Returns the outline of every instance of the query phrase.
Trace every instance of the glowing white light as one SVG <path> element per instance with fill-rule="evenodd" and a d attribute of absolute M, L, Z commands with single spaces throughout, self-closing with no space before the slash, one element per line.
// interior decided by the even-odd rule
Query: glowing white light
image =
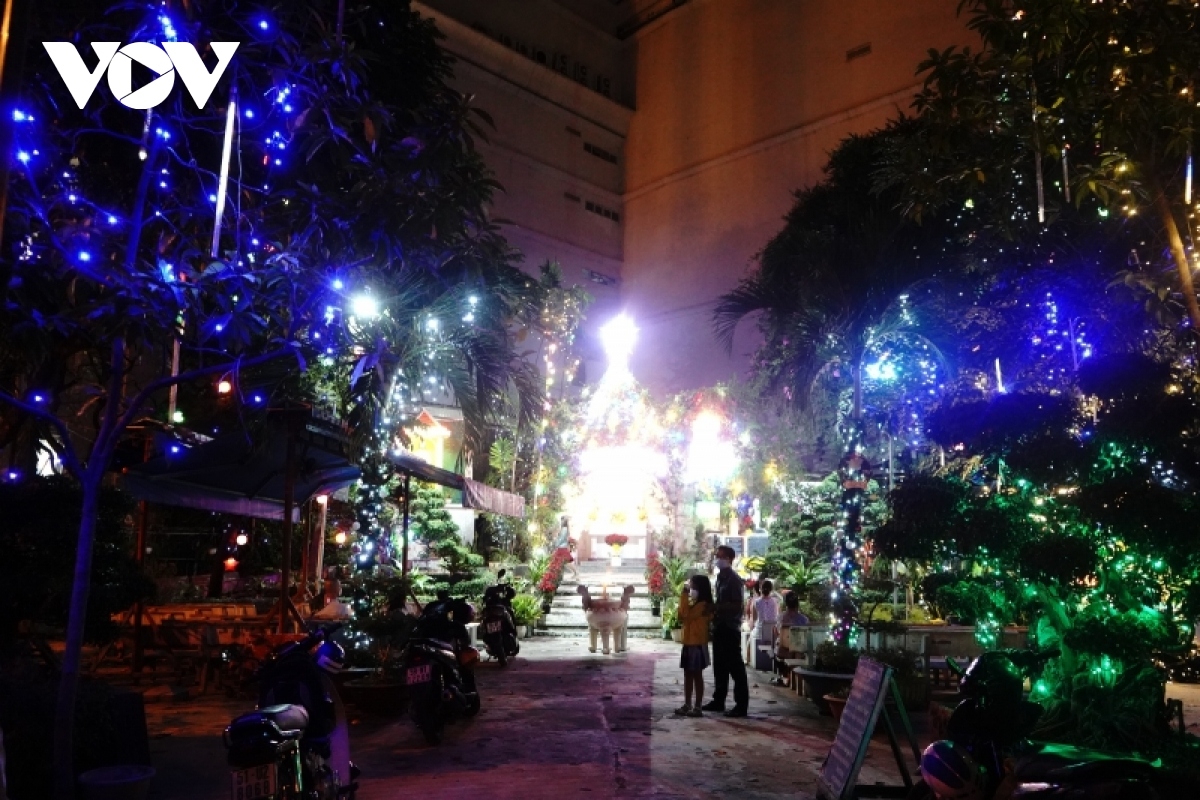
<path fill-rule="evenodd" d="M 638 330 L 631 319 L 624 315 L 618 315 L 600 329 L 600 335 L 607 356 L 610 369 L 623 369 L 627 367 L 628 360 L 636 343 Z"/>
<path fill-rule="evenodd" d="M 688 480 L 700 483 L 723 483 L 730 478 L 738 464 L 738 460 L 733 442 L 720 436 L 726 421 L 718 414 L 710 410 L 704 410 L 699 413 L 692 422 L 692 432 L 685 472 Z"/>
<path fill-rule="evenodd" d="M 377 300 L 372 296 L 368 294 L 362 294 L 354 297 L 351 302 L 351 310 L 353 315 L 361 319 L 373 319 L 379 316 L 379 306 Z"/>
<path fill-rule="evenodd" d="M 865 371 L 868 378 L 879 381 L 880 380 L 885 381 L 894 380 L 897 376 L 897 372 L 894 365 L 885 361 L 881 361 L 866 366 Z"/>

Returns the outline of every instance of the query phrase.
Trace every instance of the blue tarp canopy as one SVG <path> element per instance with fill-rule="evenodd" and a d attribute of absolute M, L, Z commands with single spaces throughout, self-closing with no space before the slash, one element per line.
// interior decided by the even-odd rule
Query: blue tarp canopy
<path fill-rule="evenodd" d="M 349 462 L 349 439 L 338 426 L 310 417 L 288 421 L 285 414 L 270 414 L 254 429 L 224 435 L 192 448 L 177 444 L 166 447 L 163 454 L 127 470 L 121 477 L 119 486 L 141 500 L 266 519 L 284 519 L 283 495 L 287 469 L 288 424 L 294 425 L 293 463 L 295 480 L 293 522 L 299 518 L 299 505 L 316 495 L 334 492 L 358 480 L 362 471 Z"/>

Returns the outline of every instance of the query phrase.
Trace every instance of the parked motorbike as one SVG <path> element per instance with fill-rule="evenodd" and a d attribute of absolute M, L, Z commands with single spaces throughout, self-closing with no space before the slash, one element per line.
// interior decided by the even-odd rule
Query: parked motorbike
<path fill-rule="evenodd" d="M 257 710 L 235 718 L 223 732 L 231 774 L 231 800 L 354 800 L 359 772 L 350 760 L 347 715 L 330 675 L 342 670 L 345 658 L 344 648 L 329 639 L 340 625 L 325 630 L 314 629 L 303 640 L 280 647 L 264 661 L 257 675 L 259 686 Z"/>
<path fill-rule="evenodd" d="M 988 652 L 975 659 L 965 670 L 949 658 L 946 665 L 960 677 L 959 692 L 962 698 L 949 719 L 946 739 L 926 747 L 921 759 L 921 779 L 909 795 L 910 800 L 999 800 L 1003 798 L 1049 798 L 1079 800 L 1098 798 L 1109 800 L 1158 800 L 1153 784 L 1155 768 L 1150 762 L 1134 758 L 1114 757 L 1101 752 L 1059 744 L 1036 744 L 1026 739 L 1042 715 L 1043 706 L 1023 699 L 1024 678 L 1038 674 L 1046 662 L 1059 654 L 1054 650 L 1040 652 L 1005 650 Z"/>
<path fill-rule="evenodd" d="M 440 591 L 437 600 L 426 605 L 422 611 L 403 654 L 403 659 L 411 716 L 429 744 L 438 744 L 442 739 L 445 724 L 460 717 L 474 716 L 480 709 L 480 700 L 475 681 L 474 668 L 479 659 L 479 651 L 470 645 L 470 638 L 465 626 L 474 620 L 474 608 L 463 599 L 455 599 Z"/>
<path fill-rule="evenodd" d="M 498 575 L 497 584 L 487 588 L 484 593 L 484 604 L 483 617 L 480 628 L 481 635 L 489 655 L 497 660 L 502 668 L 507 666 L 508 659 L 517 655 L 520 649 L 511 602 L 516 593 L 512 586 L 500 582 L 507 572 L 502 568 Z"/>

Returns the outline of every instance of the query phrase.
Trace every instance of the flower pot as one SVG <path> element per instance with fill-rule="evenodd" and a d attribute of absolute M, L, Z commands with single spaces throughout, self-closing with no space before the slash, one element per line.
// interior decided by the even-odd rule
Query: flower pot
<path fill-rule="evenodd" d="M 670 634 L 672 640 L 677 643 L 682 643 L 682 629 L 677 628 L 675 629 L 671 629 Z"/>
<path fill-rule="evenodd" d="M 840 720 L 844 711 L 848 698 L 829 694 L 822 696 L 822 698 L 826 703 L 833 718 L 834 724 L 840 724 Z"/>
<path fill-rule="evenodd" d="M 622 565 L 622 561 L 621 557 L 618 552 L 614 552 L 610 559 L 610 565 L 613 567 L 619 567 Z"/>
<path fill-rule="evenodd" d="M 529 624 L 524 624 L 519 626 L 520 638 L 525 639 L 533 638 L 533 626 Z"/>
<path fill-rule="evenodd" d="M 78 780 L 83 800 L 143 800 L 147 797 L 150 783 L 156 773 L 152 767 L 141 765 L 126 765 L 100 768 L 91 770 L 80 775 Z"/>
<path fill-rule="evenodd" d="M 662 630 L 662 638 L 665 640 L 671 640 L 672 636 L 671 635 L 671 629 L 664 626 Z"/>
<path fill-rule="evenodd" d="M 851 683 L 854 677 L 853 673 L 841 674 L 825 673 L 812 670 L 803 670 L 799 673 L 804 683 L 804 696 L 811 700 L 817 708 L 820 715 L 828 717 L 832 713 L 829 703 L 825 701 L 825 696 Z"/>
<path fill-rule="evenodd" d="M 661 601 L 655 600 L 651 600 L 651 615 L 655 617 L 661 617 Z"/>
<path fill-rule="evenodd" d="M 403 713 L 407 706 L 407 689 L 405 684 L 398 679 L 387 677 L 372 676 L 348 681 L 343 688 L 343 696 L 346 702 L 355 704 L 360 710 L 383 715 L 397 715 Z"/>

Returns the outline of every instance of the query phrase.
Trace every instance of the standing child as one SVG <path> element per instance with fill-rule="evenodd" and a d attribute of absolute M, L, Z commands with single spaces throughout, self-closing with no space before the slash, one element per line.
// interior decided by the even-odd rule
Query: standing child
<path fill-rule="evenodd" d="M 682 626 L 682 647 L 680 665 L 685 674 L 684 684 L 685 704 L 674 712 L 678 716 L 703 717 L 701 707 L 704 690 L 703 671 L 711 664 L 708 651 L 709 633 L 709 622 L 713 614 L 714 604 L 711 584 L 707 576 L 697 575 L 690 578 L 680 594 L 679 619 Z"/>

